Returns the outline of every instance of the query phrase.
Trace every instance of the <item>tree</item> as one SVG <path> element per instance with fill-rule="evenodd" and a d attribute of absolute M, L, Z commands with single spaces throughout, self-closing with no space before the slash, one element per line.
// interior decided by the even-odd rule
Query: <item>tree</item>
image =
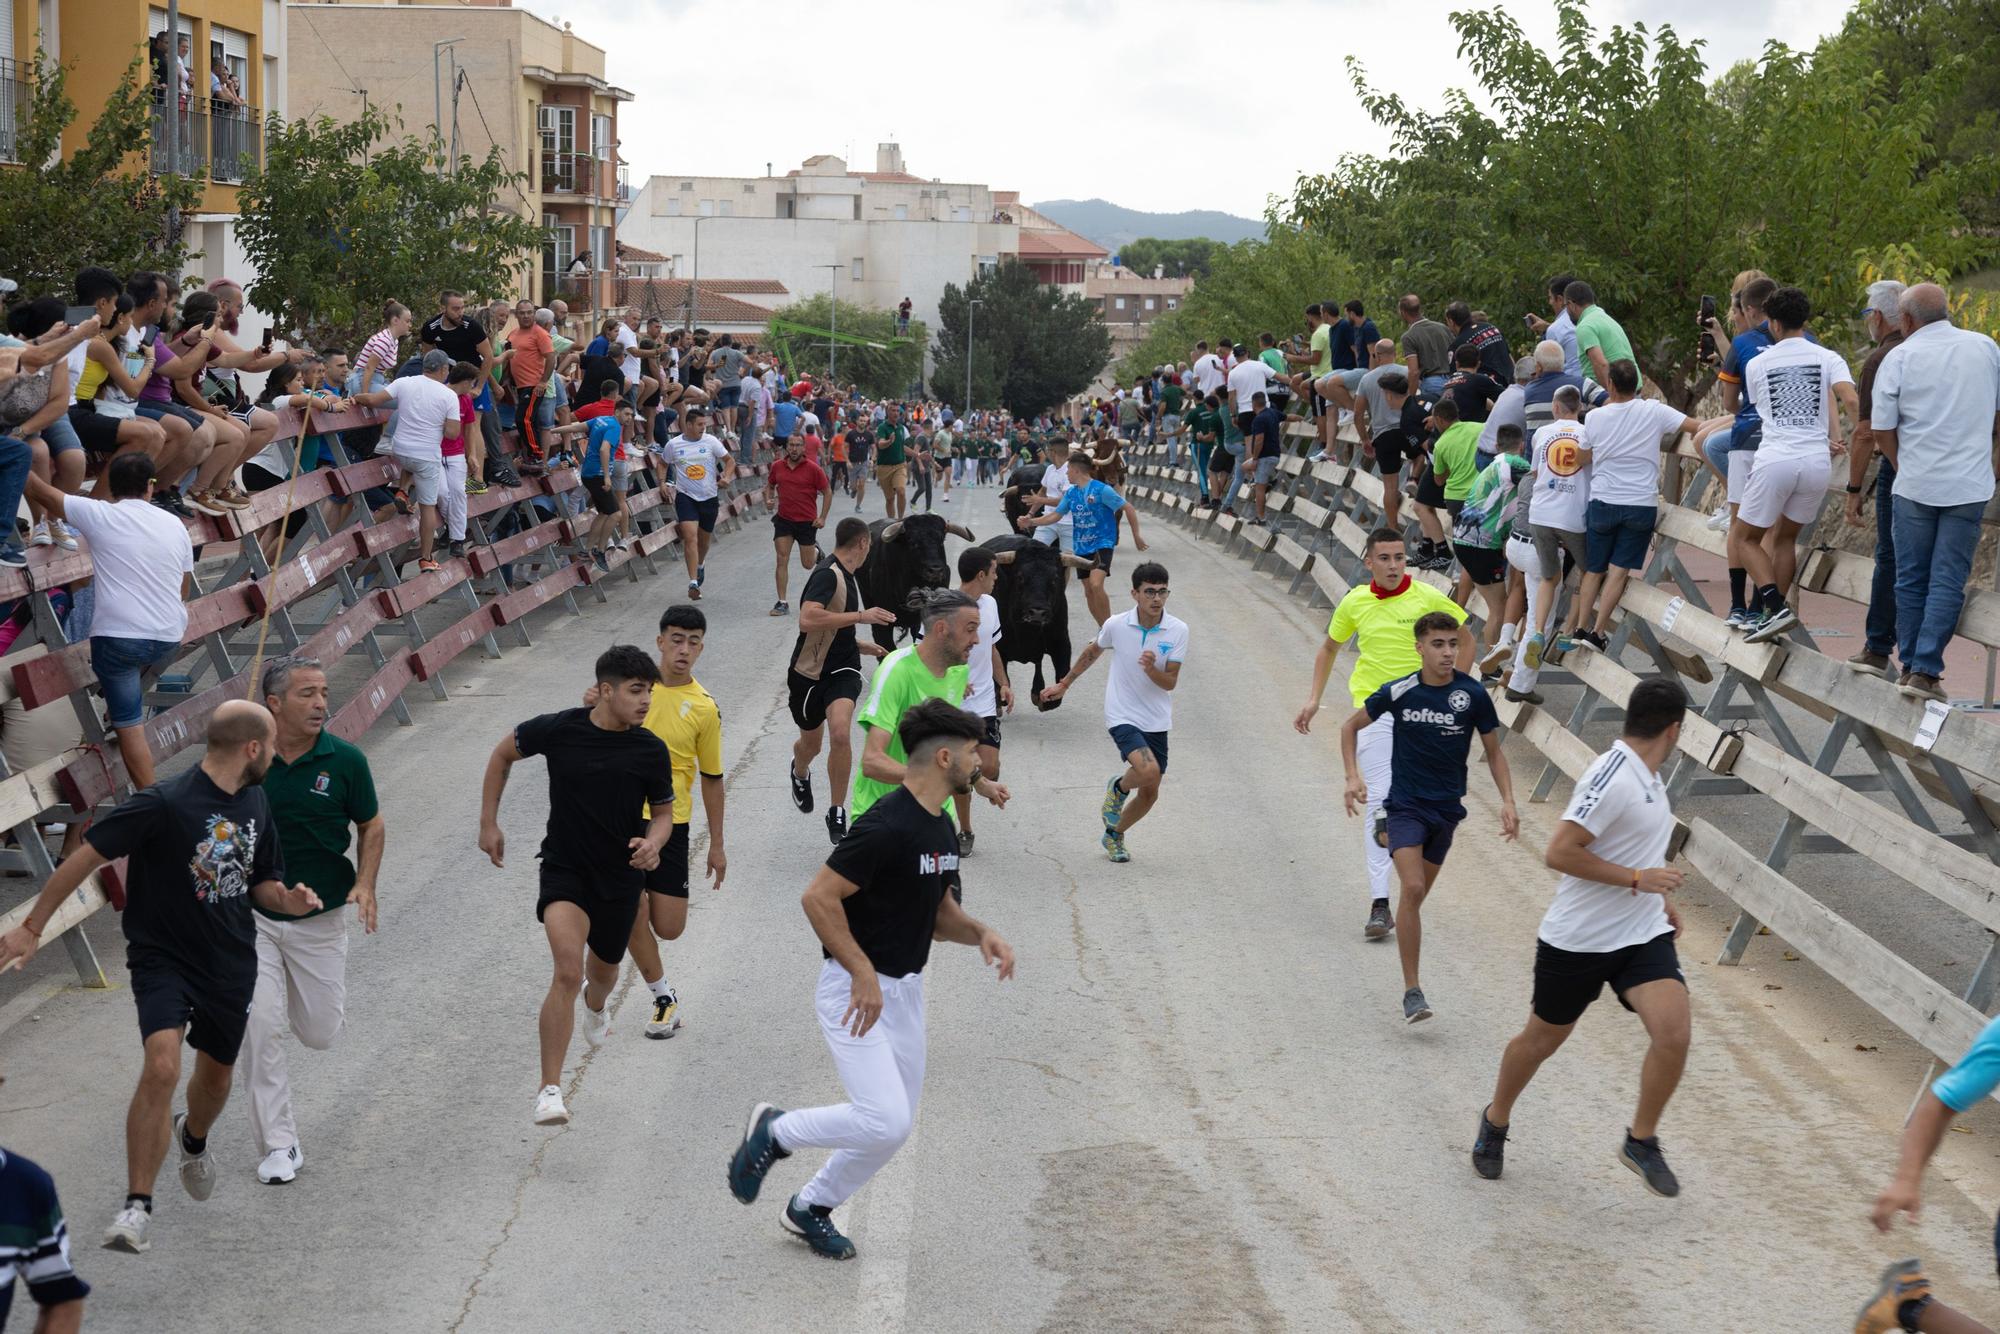
<path fill-rule="evenodd" d="M 910 336 L 898 339 L 893 312 L 872 310 L 840 301 L 836 327 L 832 295 L 819 293 L 774 311 L 765 340 L 779 351 L 791 375 L 820 374 L 831 364 L 841 384 L 851 383 L 869 397 L 901 397 L 921 380 L 926 330 L 921 322 L 912 320 Z M 828 342 L 835 341 L 838 351 L 829 359 Z M 838 334 L 837 341 L 806 329 Z"/>
<path fill-rule="evenodd" d="M 1120 248 L 1119 258 L 1122 265 L 1144 276 L 1151 276 L 1156 268 L 1163 270 L 1163 276 L 1173 278 L 1205 276 L 1210 270 L 1211 255 L 1220 247 L 1217 242 L 1204 238 L 1178 239 L 1149 238 L 1138 238 Z"/>
<path fill-rule="evenodd" d="M 399 126 L 377 108 L 349 123 L 325 119 L 285 123 L 273 116 L 267 131 L 265 165 L 246 180 L 241 195 L 238 237 L 259 276 L 248 291 L 253 303 L 308 340 L 326 345 L 357 341 L 379 325 L 382 304 L 394 298 L 421 311 L 443 287 L 490 296 L 518 288 L 522 264 L 539 252 L 547 236 L 544 227 L 511 211 L 501 195 L 519 191 L 524 177 L 507 169 L 496 147 L 480 162 L 462 156 L 449 176 L 436 171 L 437 144 L 409 135 L 390 139 Z"/>
<path fill-rule="evenodd" d="M 1111 339 L 1091 301 L 1042 283 L 1031 269 L 1016 259 L 1007 259 L 962 288 L 948 284 L 939 304 L 940 329 L 932 350 L 931 395 L 964 408 L 999 404 L 1020 419 L 1053 408 L 1086 388 L 1107 363 Z M 972 400 L 965 404 L 968 321 L 972 337 Z"/>
<path fill-rule="evenodd" d="M 148 171 L 152 115 L 151 88 L 136 54 L 78 151 L 58 161 L 63 133 L 75 121 L 77 109 L 66 93 L 66 71 L 38 52 L 30 72 L 28 92 L 18 126 L 14 155 L 24 166 L 7 170 L 0 193 L 0 269 L 28 295 L 68 294 L 77 271 L 96 264 L 123 274 L 149 269 L 177 275 L 190 255 L 177 221 L 198 202 L 200 186 L 194 179 L 157 177 Z"/>

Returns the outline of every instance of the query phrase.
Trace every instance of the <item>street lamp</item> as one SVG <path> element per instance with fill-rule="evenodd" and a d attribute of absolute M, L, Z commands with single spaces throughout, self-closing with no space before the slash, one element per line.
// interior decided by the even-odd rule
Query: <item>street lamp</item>
<path fill-rule="evenodd" d="M 688 314 L 686 318 L 686 329 L 692 332 L 698 312 L 696 308 L 698 301 L 699 260 L 700 254 L 699 247 L 700 225 L 718 215 L 708 214 L 696 216 L 693 225 L 694 240 L 693 249 L 693 272 L 688 295 Z"/>
<path fill-rule="evenodd" d="M 442 123 L 441 83 L 439 62 L 442 52 L 467 39 L 461 36 L 433 42 L 434 122 L 434 130 L 438 137 L 441 154 L 443 150 L 444 134 Z M 451 174 L 441 169 L 447 164 L 440 162 L 441 174 Z"/>
<path fill-rule="evenodd" d="M 968 304 L 968 317 L 966 351 L 966 393 L 963 408 L 964 413 L 970 413 L 972 409 L 971 397 L 973 330 L 976 308 L 984 302 L 979 299 L 971 299 Z"/>
<path fill-rule="evenodd" d="M 828 346 L 829 354 L 828 381 L 834 381 L 837 350 L 837 288 L 838 272 L 843 266 L 837 262 L 812 266 L 817 269 L 826 269 L 830 271 L 831 290 L 829 340 Z"/>

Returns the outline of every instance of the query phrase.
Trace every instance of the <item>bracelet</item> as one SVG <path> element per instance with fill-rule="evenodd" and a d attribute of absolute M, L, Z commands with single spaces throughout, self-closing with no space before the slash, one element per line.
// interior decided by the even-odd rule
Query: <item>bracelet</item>
<path fill-rule="evenodd" d="M 1862 486 L 1854 485 L 1848 485 L 1845 489 L 1847 494 L 1852 495 L 1858 495 L 1862 493 L 1864 489 Z"/>
<path fill-rule="evenodd" d="M 1631 873 L 1632 875 L 1632 888 L 1636 891 L 1640 885 L 1640 879 L 1641 873 L 1637 868 L 1633 868 Z"/>

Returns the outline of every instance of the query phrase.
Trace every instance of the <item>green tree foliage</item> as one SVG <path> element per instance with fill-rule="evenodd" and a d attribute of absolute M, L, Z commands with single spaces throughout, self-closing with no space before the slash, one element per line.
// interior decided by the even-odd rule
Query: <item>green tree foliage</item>
<path fill-rule="evenodd" d="M 27 94 L 18 122 L 14 157 L 26 165 L 6 171 L 0 187 L 0 272 L 18 282 L 24 295 L 67 295 L 78 270 L 95 264 L 125 274 L 145 268 L 177 274 L 190 254 L 174 221 L 196 206 L 201 186 L 195 180 L 153 177 L 147 169 L 151 139 L 151 91 L 138 54 L 94 123 L 83 146 L 64 160 L 56 161 L 64 131 L 76 120 L 77 108 L 66 93 L 66 71 L 38 53 L 29 74 Z"/>
<path fill-rule="evenodd" d="M 1217 242 L 1204 238 L 1169 240 L 1148 237 L 1134 240 L 1121 247 L 1118 256 L 1122 265 L 1144 276 L 1152 276 L 1156 267 L 1163 270 L 1163 276 L 1173 278 L 1206 276 L 1210 270 L 1211 255 L 1220 248 Z"/>
<path fill-rule="evenodd" d="M 832 296 L 820 293 L 773 311 L 773 323 L 765 335 L 766 343 L 778 350 L 790 374 L 823 375 L 831 364 L 840 383 L 851 384 L 870 397 L 900 397 L 921 381 L 924 343 L 927 333 L 922 322 L 912 320 L 909 337 L 900 340 L 895 332 L 895 313 L 870 309 L 840 301 L 836 329 Z M 837 333 L 840 340 L 831 360 L 826 336 L 780 327 L 786 324 Z"/>
<path fill-rule="evenodd" d="M 1056 406 L 1086 388 L 1108 361 L 1111 341 L 1093 302 L 1042 284 L 1030 268 L 1011 258 L 962 288 L 949 284 L 940 302 L 940 328 L 932 349 L 931 395 L 964 408 L 968 317 L 972 322 L 972 407 L 1002 406 L 1018 417 L 1028 417 Z M 981 302 L 975 313 L 968 303 Z"/>
<path fill-rule="evenodd" d="M 260 309 L 274 313 L 280 326 L 323 344 L 355 341 L 379 326 L 381 305 L 392 298 L 424 311 L 443 287 L 490 297 L 518 289 L 523 264 L 541 251 L 546 229 L 512 211 L 505 194 L 518 193 L 523 177 L 508 171 L 496 148 L 481 162 L 463 156 L 450 176 L 437 173 L 434 142 L 408 135 L 392 138 L 398 126 L 376 108 L 350 123 L 270 121 L 264 166 L 243 184 L 238 237 L 259 274 L 248 295 Z"/>

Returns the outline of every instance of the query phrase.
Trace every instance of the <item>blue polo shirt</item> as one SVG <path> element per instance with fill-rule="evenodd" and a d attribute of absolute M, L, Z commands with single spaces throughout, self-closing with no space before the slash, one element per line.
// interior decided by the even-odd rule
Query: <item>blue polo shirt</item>
<path fill-rule="evenodd" d="M 600 477 L 604 475 L 603 460 L 601 454 L 602 447 L 608 443 L 610 447 L 610 457 L 615 460 L 623 429 L 615 416 L 608 415 L 589 419 L 588 446 L 584 453 L 579 477 Z"/>
<path fill-rule="evenodd" d="M 1363 704 L 1371 719 L 1393 714 L 1394 737 L 1388 805 L 1456 806 L 1465 794 L 1467 766 L 1474 729 L 1484 735 L 1498 727 L 1497 713 L 1486 690 L 1475 678 L 1458 671 L 1446 686 L 1427 685 L 1420 672 L 1383 684 Z"/>

